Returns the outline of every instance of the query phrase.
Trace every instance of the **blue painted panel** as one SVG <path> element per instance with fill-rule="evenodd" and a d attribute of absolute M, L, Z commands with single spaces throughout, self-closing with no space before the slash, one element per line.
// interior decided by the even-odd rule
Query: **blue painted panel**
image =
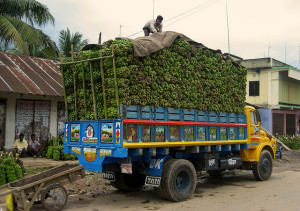
<path fill-rule="evenodd" d="M 168 113 L 171 114 L 179 114 L 180 113 L 180 109 L 168 108 Z"/>
<path fill-rule="evenodd" d="M 232 123 L 236 123 L 237 121 L 237 115 L 234 113 L 229 113 L 229 122 Z"/>
<path fill-rule="evenodd" d="M 172 121 L 179 121 L 180 119 L 180 114 L 169 114 L 169 120 Z"/>
<path fill-rule="evenodd" d="M 146 120 L 150 120 L 151 118 L 151 113 L 142 113 L 142 119 Z"/>
<path fill-rule="evenodd" d="M 195 110 L 192 109 L 192 110 L 187 109 L 183 109 L 183 113 L 186 114 L 193 114 L 194 116 Z"/>
<path fill-rule="evenodd" d="M 146 170 L 146 174 L 148 175 L 155 176 L 161 176 L 162 174 L 162 169 L 164 162 L 167 157 L 168 156 L 154 156 L 156 157 L 151 157 L 151 160 L 149 166 Z"/>
<path fill-rule="evenodd" d="M 195 116 L 193 115 L 184 115 L 184 121 L 191 121 L 195 122 Z"/>
<path fill-rule="evenodd" d="M 129 119 L 138 119 L 138 113 L 136 112 L 126 112 L 126 118 Z"/>
<path fill-rule="evenodd" d="M 145 106 L 147 107 L 141 107 L 141 111 L 144 112 L 151 112 L 151 107 L 149 106 Z"/>

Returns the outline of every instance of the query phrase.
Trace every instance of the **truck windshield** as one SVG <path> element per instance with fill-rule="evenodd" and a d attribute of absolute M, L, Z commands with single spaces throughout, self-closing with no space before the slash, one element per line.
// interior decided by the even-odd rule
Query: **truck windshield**
<path fill-rule="evenodd" d="M 250 112 L 251 122 L 251 124 L 256 125 L 258 124 L 257 119 L 257 117 L 256 112 Z"/>

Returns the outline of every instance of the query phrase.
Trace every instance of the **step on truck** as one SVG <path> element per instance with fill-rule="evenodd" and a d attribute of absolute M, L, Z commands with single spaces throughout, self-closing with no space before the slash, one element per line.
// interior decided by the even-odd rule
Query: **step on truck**
<path fill-rule="evenodd" d="M 102 172 L 104 178 L 109 180 L 114 187 L 122 191 L 135 191 L 141 189 L 144 185 L 157 187 L 163 197 L 173 201 L 181 201 L 190 198 L 195 189 L 197 180 L 196 172 L 205 171 L 210 175 L 220 175 L 223 171 L 237 169 L 252 170 L 255 178 L 260 181 L 267 180 L 271 177 L 273 161 L 276 151 L 276 140 L 263 131 L 260 121 L 259 112 L 251 106 L 245 106 L 243 114 L 181 109 L 163 108 L 148 106 L 132 106 L 120 105 L 120 119 L 102 120 L 69 121 L 65 122 L 64 152 L 76 154 L 80 163 L 86 170 Z"/>

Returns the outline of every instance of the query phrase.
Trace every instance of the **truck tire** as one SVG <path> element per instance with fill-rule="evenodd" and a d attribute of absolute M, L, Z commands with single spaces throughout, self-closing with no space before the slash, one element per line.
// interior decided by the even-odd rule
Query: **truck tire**
<path fill-rule="evenodd" d="M 115 181 L 111 182 L 111 185 L 117 189 L 121 191 L 128 192 L 141 190 L 145 183 L 145 175 L 139 173 L 127 174 L 123 174 L 120 172 L 116 172 L 115 175 Z"/>
<path fill-rule="evenodd" d="M 196 183 L 197 179 L 195 169 L 193 165 L 190 161 L 182 159 L 172 159 L 163 166 L 162 177 L 160 188 L 160 192 L 161 196 L 170 200 L 175 201 L 183 201 L 189 198 L 193 194 L 196 187 Z"/>
<path fill-rule="evenodd" d="M 263 150 L 260 155 L 260 158 L 258 163 L 252 166 L 252 170 L 256 180 L 261 181 L 267 180 L 271 177 L 273 165 L 273 159 L 271 153 L 267 150 Z"/>

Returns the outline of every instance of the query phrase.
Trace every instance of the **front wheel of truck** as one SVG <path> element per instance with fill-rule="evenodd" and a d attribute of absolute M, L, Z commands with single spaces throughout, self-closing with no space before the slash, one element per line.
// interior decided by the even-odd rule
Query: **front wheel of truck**
<path fill-rule="evenodd" d="M 256 180 L 261 181 L 267 180 L 271 177 L 273 165 L 273 159 L 271 153 L 267 150 L 263 150 L 261 153 L 260 158 L 258 163 L 252 166 L 252 170 Z"/>
<path fill-rule="evenodd" d="M 193 193 L 196 187 L 196 183 L 197 179 L 195 169 L 193 165 L 190 161 L 182 159 L 174 159 L 167 162 L 163 167 L 162 175 L 162 179 L 160 187 L 161 196 L 173 201 L 183 201 L 189 198 Z"/>
<path fill-rule="evenodd" d="M 140 189 L 144 186 L 145 182 L 145 175 L 139 173 L 127 174 L 123 174 L 120 172 L 116 172 L 115 175 L 115 181 L 111 182 L 111 185 L 117 189 L 121 191 L 128 192 L 141 190 Z"/>

